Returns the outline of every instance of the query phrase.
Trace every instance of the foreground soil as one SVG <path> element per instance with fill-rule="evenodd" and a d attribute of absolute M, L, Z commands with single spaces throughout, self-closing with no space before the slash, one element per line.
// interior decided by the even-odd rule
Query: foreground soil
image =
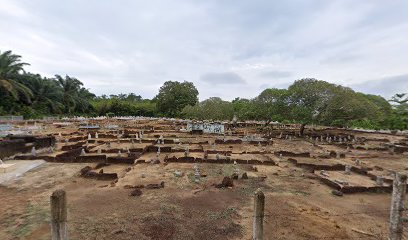
<path fill-rule="evenodd" d="M 309 173 L 283 162 L 280 166 L 259 166 L 256 173 L 246 166 L 241 166 L 241 172 L 248 172 L 249 179 L 234 180 L 234 187 L 218 189 L 212 185 L 222 181 L 223 176 L 231 173 L 233 167 L 216 164 L 200 164 L 201 169 L 208 175 L 198 184 L 191 180 L 192 164 L 173 163 L 168 165 L 147 165 L 135 167 L 127 173 L 125 165 L 115 165 L 112 170 L 120 173 L 120 179 L 115 185 L 110 182 L 82 178 L 78 176 L 79 169 L 90 164 L 75 164 L 47 163 L 0 187 L 0 239 L 50 239 L 49 214 L 49 197 L 54 190 L 63 188 L 67 191 L 69 211 L 69 239 L 251 239 L 252 225 L 253 192 L 258 188 L 262 189 L 266 196 L 265 223 L 264 227 L 265 239 L 386 239 L 389 213 L 390 195 L 386 193 L 379 194 L 369 193 L 345 195 L 339 198 L 331 194 L 331 189 L 318 181 Z M 141 189 L 142 196 L 128 196 L 132 190 L 124 187 L 129 184 L 133 185 L 151 183 L 159 183 L 165 181 L 165 187 L 158 189 Z M 175 177 L 173 173 L 177 169 L 186 174 L 181 177 Z M 261 175 L 266 175 L 266 179 L 262 180 Z M 142 172 L 146 177 L 140 178 Z"/>

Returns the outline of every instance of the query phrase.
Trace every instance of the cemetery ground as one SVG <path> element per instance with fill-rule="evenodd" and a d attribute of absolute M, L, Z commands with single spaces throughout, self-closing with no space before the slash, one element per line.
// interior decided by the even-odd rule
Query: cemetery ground
<path fill-rule="evenodd" d="M 387 239 L 391 198 L 390 191 L 393 171 L 407 174 L 408 170 L 406 150 L 407 136 L 402 134 L 374 133 L 326 128 L 306 129 L 304 136 L 299 136 L 295 126 L 281 126 L 261 131 L 258 124 L 226 125 L 225 134 L 205 134 L 194 135 L 185 131 L 186 123 L 167 120 L 95 120 L 86 126 L 98 125 L 98 129 L 82 127 L 80 121 L 71 121 L 60 125 L 47 122 L 35 123 L 42 128 L 32 131 L 33 136 L 51 136 L 56 140 L 48 146 L 35 148 L 38 140 L 28 141 L 10 157 L 4 163 L 13 165 L 8 171 L 13 172 L 21 166 L 41 158 L 46 162 L 13 179 L 0 183 L 0 239 L 50 239 L 50 196 L 56 189 L 64 189 L 67 195 L 68 215 L 68 232 L 71 239 L 252 239 L 253 209 L 253 194 L 260 187 L 265 194 L 264 239 Z M 23 122 L 19 124 L 21 128 L 26 127 Z"/>

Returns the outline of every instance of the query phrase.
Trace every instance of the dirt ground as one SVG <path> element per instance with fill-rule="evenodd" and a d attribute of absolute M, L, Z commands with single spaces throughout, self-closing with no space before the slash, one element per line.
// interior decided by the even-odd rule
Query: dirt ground
<path fill-rule="evenodd" d="M 257 171 L 250 165 L 238 164 L 239 175 L 246 172 L 249 178 L 234 180 L 234 186 L 230 188 L 215 188 L 214 184 L 221 183 L 224 176 L 229 176 L 236 171 L 233 164 L 221 164 L 199 163 L 200 172 L 207 176 L 201 178 L 199 183 L 194 182 L 194 164 L 184 163 L 137 164 L 133 165 L 115 164 L 102 168 L 105 173 L 116 172 L 119 177 L 117 182 L 88 179 L 79 176 L 80 170 L 86 166 L 96 167 L 96 163 L 56 163 L 48 162 L 28 172 L 16 179 L 0 185 L 0 239 L 50 239 L 50 196 L 55 189 L 63 189 L 67 192 L 68 204 L 68 225 L 70 239 L 204 239 L 212 240 L 225 239 L 252 239 L 253 192 L 260 187 L 265 194 L 264 239 L 387 239 L 390 199 L 390 193 L 364 193 L 344 194 L 341 198 L 331 193 L 332 189 L 317 179 L 315 174 L 288 161 L 288 157 L 279 157 L 267 153 L 250 158 L 252 159 L 272 159 L 277 162 L 277 166 L 257 165 Z M 408 166 L 406 155 L 389 155 L 385 152 L 361 151 L 353 150 L 343 159 L 320 160 L 313 158 L 306 159 L 318 163 L 326 161 L 352 163 L 355 158 L 360 158 L 368 166 L 379 166 L 405 171 Z M 308 151 L 313 155 L 321 154 L 327 150 L 340 149 L 329 145 L 315 146 L 307 141 L 288 141 L 281 139 L 274 139 L 273 145 L 266 148 L 272 151 L 291 150 L 298 152 Z M 133 189 L 128 186 L 159 184 L 164 181 L 164 188 L 153 189 L 141 188 L 141 196 L 129 196 Z M 233 146 L 232 152 L 239 155 L 242 149 L 253 151 L 261 146 Z M 408 223 L 404 223 L 406 240 L 408 238 Z M 147 153 L 145 159 L 153 158 L 155 154 Z M 183 172 L 183 176 L 176 176 L 175 171 Z M 364 183 L 369 185 L 369 180 L 364 179 Z M 385 162 L 380 159 L 391 159 Z"/>

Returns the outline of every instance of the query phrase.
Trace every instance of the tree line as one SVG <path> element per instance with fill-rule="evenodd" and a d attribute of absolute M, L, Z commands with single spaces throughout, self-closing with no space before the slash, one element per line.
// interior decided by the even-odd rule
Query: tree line
<path fill-rule="evenodd" d="M 200 102 L 198 98 L 199 93 L 193 83 L 189 82 L 168 81 L 163 84 L 158 93 L 153 99 L 144 99 L 139 95 L 132 93 L 128 94 L 108 95 L 97 96 L 84 87 L 81 81 L 73 77 L 56 75 L 51 78 L 24 71 L 24 67 L 29 64 L 21 61 L 21 56 L 14 54 L 10 51 L 0 52 L 0 115 L 22 115 L 26 118 L 40 118 L 44 116 L 75 116 L 79 115 L 94 116 L 145 116 L 154 117 L 158 116 L 187 118 L 201 120 L 230 120 L 236 117 L 240 120 L 262 120 L 268 123 L 275 121 L 287 123 L 316 124 L 336 126 L 358 127 L 373 129 L 408 129 L 408 94 L 404 93 L 394 95 L 391 99 L 387 100 L 380 96 L 355 92 L 350 88 L 320 80 L 309 78 L 297 80 L 286 89 L 270 88 L 266 89 L 253 99 L 237 98 L 231 101 L 225 101 L 218 97 L 212 97 Z"/>

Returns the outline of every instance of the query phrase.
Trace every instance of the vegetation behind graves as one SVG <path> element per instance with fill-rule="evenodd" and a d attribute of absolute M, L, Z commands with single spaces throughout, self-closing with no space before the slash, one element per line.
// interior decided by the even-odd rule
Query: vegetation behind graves
<path fill-rule="evenodd" d="M 311 78 L 297 80 L 286 89 L 270 88 L 266 89 L 253 99 L 237 98 L 231 101 L 225 101 L 218 97 L 212 97 L 201 102 L 198 101 L 198 91 L 192 82 L 166 81 L 153 99 L 144 99 L 139 95 L 133 93 L 127 94 L 97 96 L 84 87 L 83 83 L 76 77 L 55 75 L 51 78 L 24 71 L 24 67 L 29 64 L 21 61 L 21 57 L 9 51 L 0 52 L 0 115 L 22 115 L 26 118 L 39 118 L 43 116 L 73 116 L 77 115 L 98 116 L 156 116 L 179 117 L 204 120 L 230 120 L 235 116 L 240 120 L 264 120 L 267 124 L 273 121 L 340 126 L 356 127 L 372 129 L 408 129 L 408 93 L 399 93 L 387 100 L 380 96 L 356 92 L 350 88 Z"/>

